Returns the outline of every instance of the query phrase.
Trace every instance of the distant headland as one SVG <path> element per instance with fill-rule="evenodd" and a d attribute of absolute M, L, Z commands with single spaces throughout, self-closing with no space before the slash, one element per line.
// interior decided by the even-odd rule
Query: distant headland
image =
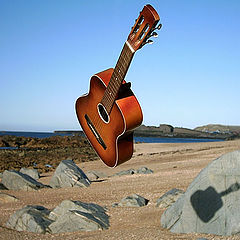
<path fill-rule="evenodd" d="M 156 137 L 179 138 L 201 138 L 220 139 L 224 139 L 228 140 L 238 138 L 240 138 L 240 126 L 231 126 L 215 124 L 211 124 L 197 127 L 195 129 L 191 129 L 179 127 L 174 127 L 168 124 L 161 124 L 157 127 L 158 126 L 148 126 L 142 125 L 135 130 L 134 132 L 134 136 L 139 137 Z M 68 134 L 79 135 L 83 135 L 83 131 L 63 131 L 59 130 L 61 131 L 54 131 L 54 133 Z"/>

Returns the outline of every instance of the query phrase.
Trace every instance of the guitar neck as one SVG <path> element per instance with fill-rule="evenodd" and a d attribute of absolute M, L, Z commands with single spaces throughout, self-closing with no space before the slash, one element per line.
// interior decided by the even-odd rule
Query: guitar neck
<path fill-rule="evenodd" d="M 133 58 L 135 51 L 128 43 L 127 41 L 126 41 L 120 55 L 116 65 L 115 67 L 109 83 L 106 89 L 103 97 L 101 101 L 101 102 L 106 109 L 109 115 L 110 113 L 112 108 L 115 100 L 116 100 L 119 90 L 128 70 L 129 67 Z"/>

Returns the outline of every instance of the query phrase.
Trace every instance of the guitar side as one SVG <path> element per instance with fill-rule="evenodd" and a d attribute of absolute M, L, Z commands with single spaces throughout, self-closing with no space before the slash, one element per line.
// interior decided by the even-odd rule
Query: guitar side
<path fill-rule="evenodd" d="M 114 167 L 130 159 L 133 153 L 133 130 L 141 124 L 143 117 L 141 108 L 136 98 L 131 90 L 125 87 L 125 81 L 123 84 L 122 90 L 119 91 L 118 97 L 115 102 L 111 111 L 108 122 L 104 121 L 100 115 L 98 107 L 110 80 L 114 69 L 109 69 L 92 76 L 90 83 L 90 88 L 89 93 L 78 98 L 76 102 L 76 108 L 77 116 L 81 126 L 85 133 L 89 141 L 99 156 L 107 166 Z"/>

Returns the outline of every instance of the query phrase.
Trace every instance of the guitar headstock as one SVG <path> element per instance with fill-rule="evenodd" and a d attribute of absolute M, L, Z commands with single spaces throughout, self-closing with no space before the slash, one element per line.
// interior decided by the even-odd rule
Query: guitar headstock
<path fill-rule="evenodd" d="M 150 5 L 149 4 L 145 6 L 144 7 L 135 23 L 128 37 L 127 41 L 135 51 L 136 51 L 142 47 L 147 43 L 152 43 L 153 41 L 148 39 L 151 37 L 156 37 L 159 35 L 153 31 L 157 30 L 161 30 L 160 29 L 162 25 L 160 23 L 157 27 L 158 21 L 159 23 L 160 18 L 158 14 L 154 8 Z"/>

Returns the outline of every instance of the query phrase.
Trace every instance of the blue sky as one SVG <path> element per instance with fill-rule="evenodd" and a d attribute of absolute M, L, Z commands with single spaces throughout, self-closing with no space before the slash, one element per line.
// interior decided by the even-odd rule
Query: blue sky
<path fill-rule="evenodd" d="M 159 13 L 163 27 L 158 33 L 159 37 L 154 40 L 154 45 L 148 45 L 136 52 L 125 80 L 132 82 L 132 88 L 140 103 L 144 114 L 144 124 L 157 126 L 161 123 L 167 123 L 175 126 L 193 128 L 197 126 L 212 123 L 232 125 L 240 125 L 240 113 L 239 109 L 240 97 L 240 69 L 239 65 L 240 55 L 240 32 L 239 28 L 240 18 L 240 0 L 203 0 L 199 1 L 183 0 L 151 0 L 147 1 L 137 0 L 101 0 L 70 0 L 34 1 L 0 0 L 0 79 L 1 83 L 0 106 L 0 130 L 39 131 L 49 131 L 67 129 L 80 129 L 76 116 L 74 107 L 76 99 L 89 90 L 89 79 L 93 74 L 115 66 L 119 54 L 135 20 L 145 4 L 150 3 Z"/>

